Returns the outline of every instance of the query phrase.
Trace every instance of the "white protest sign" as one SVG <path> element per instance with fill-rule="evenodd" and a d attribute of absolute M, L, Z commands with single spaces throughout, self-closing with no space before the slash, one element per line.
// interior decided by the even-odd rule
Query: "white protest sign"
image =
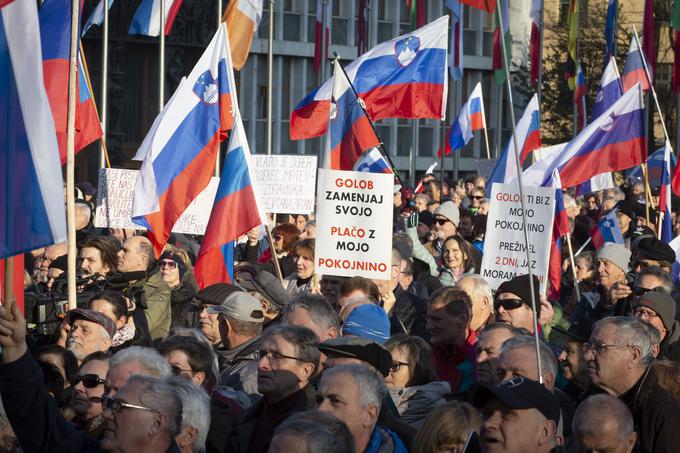
<path fill-rule="evenodd" d="M 100 170 L 94 224 L 98 228 L 123 228 L 140 230 L 145 228 L 132 222 L 131 218 L 134 189 L 139 172 L 135 170 L 109 168 Z M 203 235 L 206 229 L 219 183 L 219 178 L 213 177 L 208 185 L 187 208 L 173 227 L 172 232 L 179 233 Z"/>
<path fill-rule="evenodd" d="M 350 277 L 355 276 L 377 279 L 389 279 L 391 274 L 393 198 L 393 174 L 342 171 L 319 169 L 316 230 L 315 270 L 318 274 Z"/>
<path fill-rule="evenodd" d="M 524 236 L 521 200 L 518 186 L 513 184 L 502 184 L 494 183 L 492 188 L 481 270 L 481 274 L 494 290 L 503 282 L 528 272 L 526 248 Z M 554 218 L 555 188 L 524 186 L 525 203 L 532 273 L 538 277 L 541 284 L 540 293 L 545 294 L 546 290 L 553 217 Z"/>
<path fill-rule="evenodd" d="M 314 211 L 317 156 L 293 155 L 252 155 L 254 166 L 255 179 L 257 183 L 260 199 L 267 213 L 309 214 Z"/>

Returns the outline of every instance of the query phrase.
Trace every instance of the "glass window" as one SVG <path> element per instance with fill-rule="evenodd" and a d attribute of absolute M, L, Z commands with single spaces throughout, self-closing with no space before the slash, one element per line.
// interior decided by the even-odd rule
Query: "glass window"
<path fill-rule="evenodd" d="M 290 88 L 292 87 L 291 80 L 295 79 L 293 72 L 296 65 L 294 64 L 292 59 L 288 58 L 278 58 L 277 60 L 283 64 L 282 73 L 282 78 L 280 82 L 281 98 L 282 105 L 281 106 L 281 114 L 283 118 L 288 118 L 292 109 L 291 105 L 291 97 Z"/>
<path fill-rule="evenodd" d="M 284 23 L 283 28 L 283 39 L 289 41 L 300 41 L 301 37 L 301 26 L 302 18 L 300 14 L 296 13 L 284 13 L 284 17 L 283 19 Z"/>
<path fill-rule="evenodd" d="M 349 45 L 348 38 L 348 32 L 349 20 L 341 18 L 333 18 L 332 22 L 331 37 L 331 45 Z"/>
<path fill-rule="evenodd" d="M 409 125 L 399 125 L 397 131 L 397 156 L 409 156 L 412 146 L 412 127 Z"/>
<path fill-rule="evenodd" d="M 419 130 L 419 140 L 418 151 L 417 156 L 430 157 L 434 155 L 435 147 L 435 128 L 431 126 L 423 127 L 422 125 L 423 121 L 421 119 Z"/>
<path fill-rule="evenodd" d="M 464 29 L 463 32 L 463 55 L 476 55 L 476 41 L 477 31 Z"/>

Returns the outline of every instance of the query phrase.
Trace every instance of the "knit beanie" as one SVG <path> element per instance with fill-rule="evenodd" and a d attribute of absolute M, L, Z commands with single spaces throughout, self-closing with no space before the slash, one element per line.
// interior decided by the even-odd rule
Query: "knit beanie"
<path fill-rule="evenodd" d="M 352 335 L 368 339 L 382 345 L 390 338 L 390 322 L 386 312 L 382 307 L 372 304 L 365 304 L 354 308 L 350 313 L 342 328 L 342 335 Z"/>
<path fill-rule="evenodd" d="M 177 265 L 179 272 L 180 279 L 182 279 L 186 270 L 186 266 L 184 262 L 180 256 L 170 251 L 166 251 L 160 256 L 159 261 L 166 260 L 171 260 L 177 263 Z"/>
<path fill-rule="evenodd" d="M 631 252 L 624 245 L 620 244 L 607 242 L 597 253 L 596 259 L 604 259 L 610 261 L 618 267 L 624 272 L 628 272 L 628 269 L 631 256 Z"/>
<path fill-rule="evenodd" d="M 495 295 L 497 296 L 503 293 L 511 293 L 517 296 L 527 305 L 531 308 L 531 288 L 528 274 L 517 276 L 510 280 L 502 283 L 498 288 Z M 537 320 L 540 316 L 541 307 L 540 302 L 540 283 L 537 276 L 533 274 L 533 280 L 534 298 L 536 306 L 536 312 Z"/>
<path fill-rule="evenodd" d="M 665 293 L 653 291 L 642 295 L 633 303 L 633 308 L 643 306 L 652 309 L 661 319 L 663 324 L 667 331 L 671 332 L 675 319 L 676 307 L 674 301 L 671 296 Z"/>

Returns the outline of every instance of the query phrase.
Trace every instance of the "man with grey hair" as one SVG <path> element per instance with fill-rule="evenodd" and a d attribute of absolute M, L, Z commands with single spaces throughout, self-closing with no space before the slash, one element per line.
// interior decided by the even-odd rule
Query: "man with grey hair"
<path fill-rule="evenodd" d="M 211 416 L 210 411 L 210 399 L 205 390 L 189 380 L 178 377 L 172 377 L 169 381 L 176 391 L 182 403 L 182 424 L 180 433 L 175 437 L 175 441 L 182 453 L 201 453 L 205 452 L 205 445 L 210 425 Z"/>
<path fill-rule="evenodd" d="M 490 325 L 483 330 L 479 336 L 476 345 L 476 364 L 475 368 L 476 376 L 476 381 L 478 385 L 494 385 L 496 378 L 498 360 L 503 343 L 511 337 L 530 333 L 524 329 L 517 328 L 505 323 L 496 323 Z"/>
<path fill-rule="evenodd" d="M 113 336 L 117 330 L 114 322 L 107 316 L 101 313 L 87 309 L 77 308 L 67 312 L 65 320 L 70 326 L 66 340 L 66 346 L 75 356 L 79 363 L 88 355 L 95 352 L 107 352 L 111 346 Z"/>
<path fill-rule="evenodd" d="M 293 415 L 276 429 L 270 448 L 268 453 L 287 453 L 293 451 L 300 453 L 355 453 L 353 437 L 346 424 L 330 413 L 317 410 L 310 410 Z"/>
<path fill-rule="evenodd" d="M 375 451 L 387 452 L 406 451 L 403 441 L 392 431 L 383 426 L 377 424 L 378 417 L 386 390 L 383 378 L 367 366 L 355 364 L 334 367 L 325 371 L 322 376 L 319 386 L 318 397 L 320 410 L 331 413 L 346 423 L 354 439 L 356 452 L 364 452 L 369 444 L 375 446 Z"/>
<path fill-rule="evenodd" d="M 590 377 L 594 385 L 611 395 L 620 398 L 632 413 L 642 452 L 677 452 L 677 435 L 680 431 L 680 403 L 659 385 L 657 376 L 651 364 L 656 349 L 654 343 L 658 341 L 643 322 L 633 317 L 610 317 L 598 321 L 594 326 L 589 343 L 584 344 L 585 357 L 588 362 Z"/>
<path fill-rule="evenodd" d="M 109 395 L 114 394 L 127 382 L 130 376 L 137 375 L 161 378 L 166 378 L 172 375 L 170 366 L 165 358 L 155 350 L 151 348 L 136 346 L 132 346 L 116 353 L 110 361 L 105 384 L 105 394 Z"/>
<path fill-rule="evenodd" d="M 319 337 L 320 341 L 338 337 L 341 329 L 340 324 L 340 319 L 337 312 L 326 300 L 323 296 L 315 294 L 305 293 L 300 293 L 293 298 L 282 310 L 282 323 L 290 325 L 294 325 L 309 328 Z"/>
<path fill-rule="evenodd" d="M 616 453 L 631 453 L 635 446 L 637 435 L 634 429 L 634 423 L 632 415 L 624 403 L 616 397 L 604 394 L 598 394 L 589 397 L 580 404 L 576 411 L 573 423 L 573 429 L 575 441 L 575 453 L 585 453 L 594 451 Z"/>
<path fill-rule="evenodd" d="M 470 330 L 480 333 L 488 324 L 493 323 L 494 314 L 493 305 L 493 296 L 491 288 L 486 280 L 481 276 L 477 274 L 463 275 L 458 281 L 455 286 L 468 294 L 472 302 L 472 316 L 470 324 Z"/>

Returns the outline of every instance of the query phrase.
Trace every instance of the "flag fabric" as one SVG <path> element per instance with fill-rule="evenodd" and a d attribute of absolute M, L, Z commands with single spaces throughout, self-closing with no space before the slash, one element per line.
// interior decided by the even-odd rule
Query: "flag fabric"
<path fill-rule="evenodd" d="M 127 34 L 134 35 L 159 36 L 160 32 L 160 28 L 161 0 L 142 0 L 134 15 Z M 175 18 L 182 4 L 182 0 L 166 0 L 164 5 L 165 9 L 165 28 L 164 32 L 166 36 L 170 33 Z"/>
<path fill-rule="evenodd" d="M 425 175 L 427 175 L 432 174 L 435 168 L 438 164 L 439 163 L 435 161 L 434 163 L 429 166 L 425 173 Z M 415 193 L 422 193 L 423 189 L 423 185 L 422 181 L 423 179 L 421 178 L 418 183 L 415 189 L 414 190 Z"/>
<path fill-rule="evenodd" d="M 314 59 L 313 67 L 315 73 L 318 73 L 320 67 L 323 62 L 328 59 L 328 55 L 330 38 L 331 10 L 331 5 L 323 0 L 317 0 L 316 13 L 315 36 Z"/>
<path fill-rule="evenodd" d="M 651 188 L 657 188 L 661 186 L 662 175 L 665 167 L 665 146 L 658 149 L 648 156 L 646 161 L 647 165 L 647 176 L 649 184 Z M 632 180 L 643 180 L 644 176 L 641 165 L 631 170 L 627 175 L 627 179 Z M 671 152 L 671 168 L 675 168 L 676 162 L 675 156 Z"/>
<path fill-rule="evenodd" d="M 377 148 L 373 148 L 365 153 L 356 163 L 353 169 L 355 171 L 361 172 L 382 173 L 393 173 L 393 172 L 389 164 L 385 159 Z"/>
<path fill-rule="evenodd" d="M 84 37 L 90 28 L 94 25 L 101 26 L 104 16 L 104 0 L 99 0 L 99 1 L 95 8 L 88 19 L 83 27 L 81 34 Z M 107 7 L 109 11 L 114 1 L 115 0 L 107 0 Z"/>
<path fill-rule="evenodd" d="M 334 63 L 333 90 L 329 120 L 329 131 L 326 142 L 326 153 L 324 167 L 336 170 L 352 170 L 355 164 L 364 151 L 378 146 L 380 142 L 351 85 L 337 58 Z"/>
<path fill-rule="evenodd" d="M 607 215 L 603 216 L 595 227 L 591 230 L 590 234 L 593 244 L 596 249 L 600 249 L 606 243 L 611 243 L 624 244 L 624 240 L 616 215 L 616 210 L 612 209 Z"/>
<path fill-rule="evenodd" d="M 564 149 L 560 154 L 546 169 L 546 180 L 554 169 L 558 167 L 563 187 L 573 187 L 586 181 L 598 174 L 626 169 L 644 163 L 646 152 L 644 118 L 643 93 L 640 85 L 636 85 L 624 94 L 616 103 L 579 133 Z"/>
<path fill-rule="evenodd" d="M 555 170 L 552 175 L 550 186 L 555 188 L 555 210 L 554 215 L 552 241 L 549 260 L 548 278 L 550 285 L 548 296 L 551 300 L 558 300 L 560 295 L 562 269 L 561 238 L 570 232 L 570 228 L 564 203 L 563 194 L 559 173 Z"/>
<path fill-rule="evenodd" d="M 358 27 L 358 51 L 357 55 L 361 55 L 368 50 L 367 46 L 368 40 L 368 0 L 359 0 L 358 15 L 357 19 Z"/>
<path fill-rule="evenodd" d="M 597 118 L 620 98 L 623 94 L 621 82 L 615 58 L 611 57 L 601 77 L 600 86 L 591 110 L 591 121 Z"/>
<path fill-rule="evenodd" d="M 679 196 L 680 196 L 680 172 L 677 167 L 677 162 L 674 168 L 675 170 L 672 177 L 671 184 L 672 192 Z M 671 154 L 671 158 L 675 158 L 673 154 Z"/>
<path fill-rule="evenodd" d="M 452 13 L 452 25 L 449 62 L 450 68 L 450 75 L 453 80 L 461 80 L 463 73 L 463 59 L 462 44 L 463 36 L 462 13 L 462 3 L 458 0 L 446 0 L 446 6 Z"/>
<path fill-rule="evenodd" d="M 248 57 L 254 33 L 257 29 L 261 20 L 263 11 L 263 0 L 232 0 L 229 3 L 222 19 L 227 23 L 227 27 L 231 49 L 232 61 L 234 69 L 239 70 L 243 67 Z"/>
<path fill-rule="evenodd" d="M 637 83 L 640 83 L 643 90 L 646 91 L 650 89 L 650 84 L 645 72 L 644 59 L 637 42 L 636 36 L 632 36 L 630 46 L 627 55 L 621 80 L 622 80 L 623 91 L 626 92 Z"/>
<path fill-rule="evenodd" d="M 650 84 L 651 82 L 653 85 L 656 72 L 656 51 L 654 7 L 654 0 L 645 0 L 643 17 L 642 48 L 651 79 Z"/>
<path fill-rule="evenodd" d="M 410 33 L 380 44 L 359 57 L 345 68 L 349 79 L 364 103 L 370 119 L 374 121 L 386 118 L 428 118 L 443 119 L 445 115 L 448 84 L 448 78 L 446 72 L 448 16 L 444 16 L 422 28 Z M 320 87 L 311 92 L 299 103 L 291 114 L 290 137 L 295 140 L 315 137 L 323 134 L 327 131 L 333 80 L 329 79 Z"/>
<path fill-rule="evenodd" d="M 176 221 L 195 197 L 206 187 L 212 177 L 220 143 L 225 139 L 233 124 L 233 110 L 236 105 L 235 90 L 226 25 L 222 23 L 205 51 L 188 77 L 183 81 L 159 115 L 136 155 L 134 160 L 143 160 L 133 197 L 132 221 L 148 229 L 149 238 L 154 245 L 155 253 L 159 256 Z"/>
<path fill-rule="evenodd" d="M 607 12 L 605 26 L 605 40 L 606 44 L 605 57 L 605 65 L 609 64 L 609 60 L 616 55 L 616 29 L 618 10 L 618 0 L 608 0 Z"/>
<path fill-rule="evenodd" d="M 529 14 L 531 21 L 530 50 L 530 83 L 535 86 L 538 82 L 540 69 L 541 47 L 542 43 L 541 38 L 541 13 L 543 5 L 543 0 L 531 0 L 531 4 Z"/>
<path fill-rule="evenodd" d="M 67 124 L 68 108 L 68 84 L 69 74 L 71 10 L 69 0 L 45 0 L 39 11 L 40 28 L 42 49 L 44 82 L 52 110 L 59 148 L 60 159 L 62 164 L 66 161 Z M 75 117 L 75 149 L 76 153 L 103 135 L 100 123 L 88 81 L 86 70 L 79 52 L 78 58 L 76 88 L 78 95 Z"/>
<path fill-rule="evenodd" d="M 501 47 L 502 41 L 501 33 L 504 35 L 506 48 L 507 62 L 507 66 L 509 69 L 511 58 L 511 53 L 512 45 L 510 36 L 509 17 L 509 0 L 501 0 L 501 10 L 496 12 L 494 18 L 494 22 L 496 27 L 494 33 L 494 42 L 492 60 L 492 66 L 494 81 L 498 84 L 504 83 L 507 75 L 505 69 L 506 65 L 503 64 L 503 52 Z M 503 29 L 501 30 L 499 15 L 503 22 Z"/>
<path fill-rule="evenodd" d="M 671 157 L 673 154 L 671 146 L 668 140 L 666 139 L 664 149 L 664 163 L 661 181 L 661 185 L 659 199 L 659 210 L 662 214 L 660 221 L 661 234 L 660 239 L 668 244 L 673 238 L 673 233 L 671 201 Z"/>
<path fill-rule="evenodd" d="M 584 183 L 578 185 L 576 188 L 575 196 L 581 196 L 602 190 L 611 189 L 616 187 L 610 171 L 602 174 L 594 176 L 589 180 Z"/>
<path fill-rule="evenodd" d="M 1 8 L 13 2 L 15 0 L 0 0 L 0 8 Z"/>
<path fill-rule="evenodd" d="M 39 20 L 36 2 L 28 1 L 15 1 L 0 8 L 0 144 L 0 226 L 0 258 L 21 254 L 37 248 L 65 241 L 67 236 L 63 186 L 54 121 L 44 83 Z"/>
<path fill-rule="evenodd" d="M 574 90 L 576 85 L 577 57 L 577 41 L 579 29 L 579 0 L 570 0 L 568 14 L 568 25 L 569 33 L 568 38 L 567 59 L 565 71 L 565 76 L 568 82 L 568 85 L 571 90 Z"/>
<path fill-rule="evenodd" d="M 446 149 L 446 154 L 450 153 L 452 149 L 457 150 L 463 148 L 470 140 L 473 136 L 473 131 L 486 129 L 486 125 L 483 99 L 481 83 L 478 81 L 468 99 L 461 109 L 458 116 L 451 126 Z M 441 157 L 441 150 L 438 155 Z"/>
<path fill-rule="evenodd" d="M 489 13 L 493 13 L 495 9 L 496 5 L 496 0 L 461 0 L 461 2 L 469 6 L 486 11 Z"/>
<path fill-rule="evenodd" d="M 20 254 L 13 257 L 14 269 L 12 282 L 12 286 L 15 299 L 15 302 L 23 313 L 24 311 L 24 254 Z M 5 273 L 6 271 L 4 259 L 0 259 L 0 302 L 4 307 L 6 303 L 4 298 L 5 292 L 3 285 L 5 281 Z M 1 9 L 4 5 L 0 5 Z"/>
<path fill-rule="evenodd" d="M 253 166 L 244 128 L 240 116 L 237 114 L 224 163 L 219 185 L 206 231 L 197 259 L 194 273 L 200 289 L 216 283 L 232 283 L 234 259 L 233 253 L 235 241 L 254 227 L 266 223 L 266 217 L 259 198 L 253 174 Z"/>
<path fill-rule="evenodd" d="M 673 75 L 673 91 L 676 95 L 680 90 L 680 1 L 674 0 L 673 8 L 670 23 L 670 25 L 673 30 L 673 50 L 674 54 Z"/>
<path fill-rule="evenodd" d="M 574 91 L 574 101 L 577 106 L 577 130 L 581 130 L 587 125 L 586 110 L 586 98 L 588 89 L 583 71 L 579 63 L 577 67 L 576 85 Z"/>
<path fill-rule="evenodd" d="M 511 136 L 510 143 L 504 147 L 497 161 L 495 166 L 490 175 L 486 184 L 486 194 L 488 198 L 490 198 L 493 183 L 510 183 L 516 180 L 518 172 L 517 170 L 516 157 L 514 154 L 514 148 L 511 144 L 513 140 Z"/>

